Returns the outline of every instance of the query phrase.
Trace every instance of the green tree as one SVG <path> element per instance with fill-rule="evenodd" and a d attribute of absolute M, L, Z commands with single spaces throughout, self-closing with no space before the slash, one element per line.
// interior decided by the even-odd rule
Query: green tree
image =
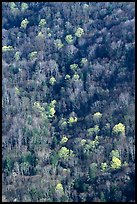
<path fill-rule="evenodd" d="M 15 49 L 11 46 L 3 46 L 2 48 L 2 52 L 13 51 Z"/>
<path fill-rule="evenodd" d="M 108 166 L 106 162 L 102 163 L 101 164 L 101 171 L 105 172 L 107 170 Z"/>
<path fill-rule="evenodd" d="M 114 156 L 112 158 L 111 164 L 111 168 L 114 169 L 119 169 L 121 166 L 121 160 L 118 158 Z"/>
<path fill-rule="evenodd" d="M 61 40 L 60 39 L 56 39 L 55 42 L 55 46 L 59 49 L 60 49 L 64 46 Z"/>
<path fill-rule="evenodd" d="M 49 83 L 53 86 L 54 85 L 56 81 L 55 77 L 51 77 L 49 81 Z"/>
<path fill-rule="evenodd" d="M 15 60 L 18 62 L 20 59 L 21 53 L 18 51 L 17 51 L 14 56 Z"/>
<path fill-rule="evenodd" d="M 82 58 L 80 63 L 82 67 L 83 66 L 85 65 L 89 62 L 88 61 L 86 58 Z"/>
<path fill-rule="evenodd" d="M 74 74 L 72 79 L 75 80 L 79 80 L 80 78 L 81 77 L 77 74 Z"/>
<path fill-rule="evenodd" d="M 26 29 L 27 26 L 29 22 L 26 17 L 21 23 L 21 28 Z"/>
<path fill-rule="evenodd" d="M 113 134 L 117 135 L 121 133 L 121 134 L 125 134 L 125 125 L 121 124 L 123 123 L 119 123 L 117 124 L 113 127 L 112 132 Z"/>
<path fill-rule="evenodd" d="M 10 5 L 11 13 L 15 15 L 16 14 L 20 11 L 19 10 L 14 2 L 10 2 L 9 5 Z"/>
<path fill-rule="evenodd" d="M 79 27 L 76 31 L 75 36 L 79 38 L 84 34 L 84 30 L 83 29 Z"/>
<path fill-rule="evenodd" d="M 23 2 L 21 5 L 21 11 L 24 12 L 28 9 L 28 4 Z"/>
<path fill-rule="evenodd" d="M 67 74 L 65 77 L 66 80 L 69 80 L 71 78 L 70 75 Z"/>
<path fill-rule="evenodd" d="M 65 41 L 66 40 L 68 44 L 73 44 L 73 39 L 72 35 L 68 35 L 65 37 Z"/>
<path fill-rule="evenodd" d="M 114 157 L 112 156 L 119 158 L 120 158 L 120 154 L 118 150 L 112 150 L 110 154 L 111 157 Z"/>
<path fill-rule="evenodd" d="M 61 147 L 61 148 L 58 153 L 60 159 L 61 158 L 62 158 L 66 160 L 67 159 L 72 156 L 73 156 L 73 151 L 68 149 L 65 147 Z"/>
<path fill-rule="evenodd" d="M 89 174 L 90 178 L 93 179 L 95 178 L 97 174 L 97 170 L 98 166 L 97 163 L 92 163 L 91 165 L 90 163 Z"/>
<path fill-rule="evenodd" d="M 94 112 L 93 119 L 95 122 L 99 122 L 102 116 L 103 115 L 99 112 L 96 112 L 95 114 Z"/>
<path fill-rule="evenodd" d="M 76 64 L 71 64 L 70 67 L 71 70 L 76 71 L 77 71 L 78 67 L 78 65 Z"/>
<path fill-rule="evenodd" d="M 29 56 L 30 60 L 32 60 L 36 58 L 37 56 L 37 51 L 34 51 L 30 53 Z"/>
<path fill-rule="evenodd" d="M 39 25 L 41 28 L 45 27 L 46 23 L 46 20 L 45 19 L 41 19 L 39 23 Z"/>
<path fill-rule="evenodd" d="M 70 117 L 68 121 L 68 122 L 70 125 L 76 122 L 77 122 L 78 118 L 77 120 L 77 117 Z"/>
<path fill-rule="evenodd" d="M 60 144 L 63 144 L 67 142 L 68 140 L 69 139 L 65 136 L 63 136 L 60 142 Z"/>

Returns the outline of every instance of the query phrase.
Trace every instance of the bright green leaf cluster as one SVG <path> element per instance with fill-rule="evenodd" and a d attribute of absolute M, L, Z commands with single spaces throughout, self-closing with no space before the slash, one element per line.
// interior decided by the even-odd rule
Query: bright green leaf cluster
<path fill-rule="evenodd" d="M 84 11 L 87 11 L 89 9 L 89 5 L 86 3 L 84 3 L 83 7 Z"/>
<path fill-rule="evenodd" d="M 56 186 L 55 191 L 58 193 L 62 193 L 60 194 L 64 193 L 64 191 L 63 187 L 61 183 L 58 183 Z"/>
<path fill-rule="evenodd" d="M 98 138 L 100 137 L 96 136 L 95 139 L 89 142 L 90 149 L 92 149 L 96 148 L 96 147 L 99 143 Z"/>
<path fill-rule="evenodd" d="M 78 28 L 76 31 L 75 36 L 79 38 L 84 34 L 84 30 L 82 28 Z"/>
<path fill-rule="evenodd" d="M 20 60 L 20 55 L 22 54 L 18 51 L 17 51 L 14 56 L 15 60 L 18 61 Z"/>
<path fill-rule="evenodd" d="M 62 158 L 66 160 L 67 159 L 71 156 L 73 156 L 73 151 L 66 148 L 67 147 L 63 147 L 59 150 L 58 154 L 60 159 L 61 158 Z"/>
<path fill-rule="evenodd" d="M 20 94 L 19 88 L 15 87 L 15 94 L 18 95 Z"/>
<path fill-rule="evenodd" d="M 87 64 L 88 60 L 86 58 L 82 58 L 80 63 L 81 65 L 82 66 Z"/>
<path fill-rule="evenodd" d="M 38 109 L 36 110 L 39 110 L 41 113 L 41 111 L 45 111 L 44 107 L 41 106 L 39 102 L 34 102 L 34 107 Z"/>
<path fill-rule="evenodd" d="M 62 144 L 66 143 L 68 140 L 69 139 L 65 136 L 64 135 L 60 142 Z"/>
<path fill-rule="evenodd" d="M 76 64 L 71 64 L 70 67 L 71 70 L 76 71 L 78 69 L 78 65 Z"/>
<path fill-rule="evenodd" d="M 28 9 L 28 4 L 23 2 L 21 5 L 21 11 L 24 12 Z"/>
<path fill-rule="evenodd" d="M 108 167 L 107 163 L 105 162 L 103 163 L 101 163 L 101 169 L 104 173 Z"/>
<path fill-rule="evenodd" d="M 77 120 L 77 117 L 70 117 L 68 121 L 69 125 L 70 124 L 77 122 L 78 118 Z"/>
<path fill-rule="evenodd" d="M 45 38 L 45 36 L 41 31 L 38 33 L 38 37 L 41 38 Z"/>
<path fill-rule="evenodd" d="M 14 2 L 11 2 L 9 3 L 12 14 L 14 14 L 19 11 L 19 10 Z"/>
<path fill-rule="evenodd" d="M 58 102 L 56 100 L 52 100 L 50 104 L 50 106 L 55 108 L 55 104 Z"/>
<path fill-rule="evenodd" d="M 44 27 L 46 24 L 46 20 L 45 19 L 41 19 L 39 23 L 40 28 L 41 27 Z"/>
<path fill-rule="evenodd" d="M 122 123 L 118 123 L 120 124 L 117 124 L 114 126 L 112 131 L 114 134 L 125 133 L 125 127 Z"/>
<path fill-rule="evenodd" d="M 37 54 L 37 51 L 34 51 L 30 53 L 29 56 L 30 60 L 34 60 L 32 59 L 36 58 Z"/>
<path fill-rule="evenodd" d="M 68 35 L 65 37 L 65 41 L 66 40 L 68 44 L 72 44 L 73 43 L 73 39 L 72 35 Z"/>
<path fill-rule="evenodd" d="M 49 83 L 53 86 L 54 85 L 56 81 L 55 77 L 51 77 L 49 81 Z"/>
<path fill-rule="evenodd" d="M 93 119 L 98 122 L 101 118 L 102 116 L 103 115 L 99 112 L 96 112 L 95 114 L 94 112 Z"/>
<path fill-rule="evenodd" d="M 3 46 L 2 49 L 3 52 L 12 51 L 15 49 L 11 46 Z"/>
<path fill-rule="evenodd" d="M 56 112 L 54 108 L 50 108 L 49 112 L 50 116 L 50 117 L 54 117 L 55 112 Z"/>
<path fill-rule="evenodd" d="M 112 158 L 111 164 L 111 168 L 114 169 L 119 169 L 121 166 L 121 160 L 118 158 L 114 156 Z"/>
<path fill-rule="evenodd" d="M 87 129 L 88 134 L 86 135 L 91 136 L 94 134 L 98 134 L 100 130 L 98 125 L 96 125 L 92 128 Z"/>
<path fill-rule="evenodd" d="M 58 40 L 55 40 L 55 46 L 59 49 L 60 49 L 64 46 L 61 40 L 60 39 L 56 39 Z"/>
<path fill-rule="evenodd" d="M 78 74 L 74 74 L 72 79 L 74 80 L 78 80 L 80 77 Z"/>
<path fill-rule="evenodd" d="M 69 80 L 70 79 L 70 75 L 67 74 L 65 77 L 66 80 Z"/>
<path fill-rule="evenodd" d="M 21 28 L 27 29 L 26 28 L 29 22 L 26 17 L 21 23 Z"/>
<path fill-rule="evenodd" d="M 112 150 L 110 154 L 111 157 L 114 157 L 112 156 L 119 158 L 120 158 L 120 155 L 118 150 Z"/>
<path fill-rule="evenodd" d="M 82 139 L 80 142 L 81 146 L 84 146 L 85 145 L 87 140 L 86 139 Z"/>

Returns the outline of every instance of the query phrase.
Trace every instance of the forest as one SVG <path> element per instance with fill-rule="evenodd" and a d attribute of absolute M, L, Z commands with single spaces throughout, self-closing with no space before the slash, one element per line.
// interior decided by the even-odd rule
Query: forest
<path fill-rule="evenodd" d="M 135 2 L 2 2 L 2 202 L 135 202 Z"/>

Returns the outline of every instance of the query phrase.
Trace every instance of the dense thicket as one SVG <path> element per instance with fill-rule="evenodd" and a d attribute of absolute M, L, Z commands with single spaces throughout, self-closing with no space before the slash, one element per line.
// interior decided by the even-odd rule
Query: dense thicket
<path fill-rule="evenodd" d="M 68 201 L 73 202 L 93 201 L 110 202 L 119 201 L 123 202 L 134 201 L 134 163 L 135 157 L 134 142 L 134 76 L 135 56 L 134 52 L 135 38 L 135 3 L 115 2 L 40 2 L 2 2 L 2 9 L 2 111 L 2 147 L 3 156 L 2 160 L 3 190 L 3 201 L 20 202 Z"/>

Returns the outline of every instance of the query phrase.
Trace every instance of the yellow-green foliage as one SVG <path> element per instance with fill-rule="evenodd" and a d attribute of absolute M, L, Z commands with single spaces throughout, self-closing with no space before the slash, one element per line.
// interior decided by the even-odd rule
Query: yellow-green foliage
<path fill-rule="evenodd" d="M 112 131 L 114 134 L 125 133 L 125 127 L 122 123 L 118 123 L 120 124 L 117 124 L 114 126 Z"/>
<path fill-rule="evenodd" d="M 26 17 L 21 23 L 21 28 L 27 29 L 26 28 L 29 22 Z"/>
<path fill-rule="evenodd" d="M 58 183 L 55 188 L 55 191 L 58 193 L 62 193 L 60 194 L 64 193 L 64 191 L 63 187 L 61 183 Z"/>
<path fill-rule="evenodd" d="M 54 85 L 56 81 L 55 77 L 51 77 L 49 81 L 50 84 L 53 85 Z"/>
<path fill-rule="evenodd" d="M 78 118 L 77 120 L 77 117 L 70 117 L 68 121 L 69 125 L 70 124 L 77 122 Z"/>
<path fill-rule="evenodd" d="M 87 11 L 89 9 L 89 5 L 85 3 L 84 5 L 83 3 L 83 7 L 84 11 Z"/>
<path fill-rule="evenodd" d="M 108 167 L 107 163 L 105 162 L 103 163 L 101 163 L 101 169 L 104 173 Z"/>
<path fill-rule="evenodd" d="M 87 129 L 87 133 L 89 133 L 86 135 L 91 136 L 94 134 L 98 134 L 100 130 L 98 125 L 96 125 L 92 128 Z"/>
<path fill-rule="evenodd" d="M 53 35 L 50 33 L 48 33 L 48 37 L 51 37 Z"/>
<path fill-rule="evenodd" d="M 20 60 L 20 53 L 21 52 L 17 51 L 14 56 L 15 60 L 18 61 Z"/>
<path fill-rule="evenodd" d="M 15 94 L 18 95 L 20 94 L 19 88 L 15 87 Z"/>
<path fill-rule="evenodd" d="M 88 129 L 87 130 L 87 131 L 88 134 L 86 135 L 91 136 L 92 136 L 94 132 L 94 128 L 90 128 Z"/>
<path fill-rule="evenodd" d="M 41 19 L 39 23 L 40 28 L 41 27 L 44 27 L 46 24 L 46 20 L 45 19 Z"/>
<path fill-rule="evenodd" d="M 56 39 L 58 40 L 55 40 L 55 46 L 59 49 L 60 49 L 64 46 L 61 40 L 60 39 Z"/>
<path fill-rule="evenodd" d="M 32 59 L 36 58 L 37 54 L 37 51 L 34 51 L 30 53 L 29 56 L 30 60 L 34 60 Z"/>
<path fill-rule="evenodd" d="M 81 66 L 86 65 L 88 61 L 86 58 L 82 58 L 80 64 L 81 62 Z"/>
<path fill-rule="evenodd" d="M 68 44 L 72 44 L 73 43 L 73 39 L 72 35 L 68 35 L 65 37 L 65 41 L 66 40 Z"/>
<path fill-rule="evenodd" d="M 72 79 L 74 80 L 78 80 L 80 77 L 78 74 L 74 74 Z"/>
<path fill-rule="evenodd" d="M 55 104 L 57 103 L 56 100 L 52 100 L 50 104 L 50 106 L 55 108 Z"/>
<path fill-rule="evenodd" d="M 78 67 L 78 65 L 76 64 L 71 64 L 70 67 L 71 70 L 76 71 Z"/>
<path fill-rule="evenodd" d="M 128 166 L 128 163 L 125 161 L 123 164 L 123 166 Z"/>
<path fill-rule="evenodd" d="M 49 112 L 50 116 L 50 117 L 54 117 L 55 112 L 56 112 L 54 108 L 50 108 Z"/>
<path fill-rule="evenodd" d="M 11 46 L 3 46 L 2 49 L 3 52 L 9 51 L 13 51 L 15 49 Z"/>
<path fill-rule="evenodd" d="M 67 122 L 65 121 L 64 120 L 61 124 L 61 128 L 64 129 L 67 127 Z"/>
<path fill-rule="evenodd" d="M 76 37 L 80 37 L 84 34 L 84 30 L 82 28 L 78 28 L 76 31 L 75 35 Z"/>
<path fill-rule="evenodd" d="M 119 169 L 121 166 L 121 160 L 118 158 L 114 156 L 112 158 L 111 164 L 111 168 L 114 169 Z"/>
<path fill-rule="evenodd" d="M 11 11 L 12 14 L 14 14 L 18 12 L 19 12 L 19 10 L 14 2 L 10 2 L 9 4 Z"/>
<path fill-rule="evenodd" d="M 44 107 L 41 106 L 39 102 L 34 102 L 34 106 L 37 110 L 41 112 L 41 111 L 45 111 Z"/>
<path fill-rule="evenodd" d="M 43 38 L 44 40 L 45 36 L 41 31 L 38 33 L 38 36 L 39 38 Z"/>
<path fill-rule="evenodd" d="M 95 121 L 99 121 L 101 119 L 102 115 L 100 112 L 96 112 L 95 114 L 94 112 L 93 118 Z"/>
<path fill-rule="evenodd" d="M 28 4 L 23 2 L 21 5 L 21 11 L 24 12 L 28 9 Z"/>
<path fill-rule="evenodd" d="M 99 137 L 97 135 L 94 140 L 90 141 L 89 144 L 91 149 L 95 148 L 99 143 Z"/>
<path fill-rule="evenodd" d="M 98 125 L 96 125 L 95 124 L 94 129 L 95 134 L 99 134 L 98 133 L 100 130 Z"/>
<path fill-rule="evenodd" d="M 84 146 L 86 143 L 86 139 L 82 139 L 80 142 L 81 146 Z"/>
<path fill-rule="evenodd" d="M 69 139 L 65 136 L 64 135 L 60 142 L 62 144 L 66 143 L 68 140 Z"/>
<path fill-rule="evenodd" d="M 70 75 L 67 74 L 65 77 L 66 80 L 69 80 L 70 79 Z"/>
<path fill-rule="evenodd" d="M 60 159 L 61 158 L 65 159 L 70 158 L 68 157 L 73 155 L 73 151 L 66 148 L 67 147 L 63 147 L 59 150 L 58 154 Z"/>
<path fill-rule="evenodd" d="M 119 151 L 117 150 L 112 150 L 110 154 L 111 157 L 115 156 L 115 157 L 119 158 L 120 156 Z"/>

